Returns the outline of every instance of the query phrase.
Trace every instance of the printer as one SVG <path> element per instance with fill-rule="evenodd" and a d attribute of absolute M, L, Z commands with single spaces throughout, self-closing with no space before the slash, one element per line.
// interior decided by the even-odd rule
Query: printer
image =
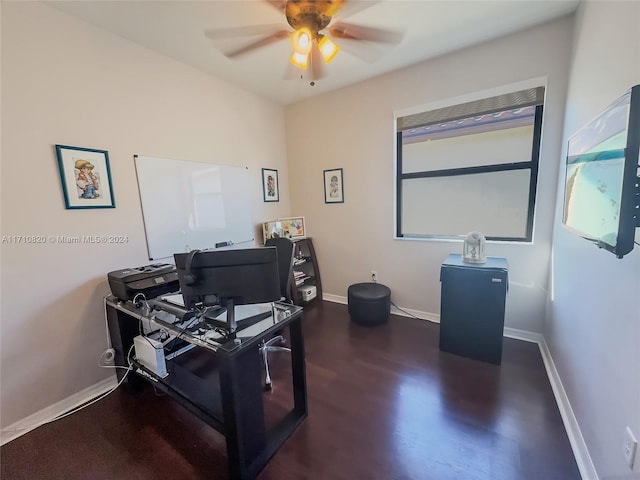
<path fill-rule="evenodd" d="M 108 273 L 108 281 L 112 294 L 119 299 L 124 301 L 131 300 L 138 294 L 143 294 L 147 300 L 169 293 L 179 291 L 178 275 L 174 264 L 169 264 L 157 263 L 149 265 L 135 268 L 129 268 L 115 271 Z"/>

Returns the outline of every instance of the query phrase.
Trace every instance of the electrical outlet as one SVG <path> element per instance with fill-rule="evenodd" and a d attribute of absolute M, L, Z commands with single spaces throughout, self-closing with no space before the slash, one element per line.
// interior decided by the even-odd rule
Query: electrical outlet
<path fill-rule="evenodd" d="M 374 270 L 372 270 L 371 273 L 371 280 L 375 282 L 377 281 L 377 272 Z"/>
<path fill-rule="evenodd" d="M 114 365 L 115 354 L 115 350 L 112 348 L 108 348 L 110 349 L 105 350 L 101 356 L 100 361 L 101 364 L 105 366 L 110 366 Z"/>
<path fill-rule="evenodd" d="M 625 433 L 625 439 L 623 445 L 623 452 L 625 459 L 626 459 L 630 469 L 633 469 L 636 454 L 637 446 L 637 441 L 630 428 L 627 425 Z"/>

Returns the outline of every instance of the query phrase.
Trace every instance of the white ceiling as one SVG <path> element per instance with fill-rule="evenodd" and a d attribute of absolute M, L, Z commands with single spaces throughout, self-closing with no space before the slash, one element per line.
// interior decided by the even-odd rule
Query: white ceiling
<path fill-rule="evenodd" d="M 286 39 L 234 59 L 228 59 L 219 52 L 220 45 L 205 37 L 204 30 L 210 29 L 269 24 L 289 28 L 284 15 L 262 0 L 156 1 L 46 1 L 49 5 L 217 77 L 282 104 L 287 104 L 345 86 L 461 48 L 523 29 L 572 12 L 580 0 L 506 0 L 492 1 L 476 0 L 466 1 L 396 0 L 352 2 L 351 9 L 357 12 L 347 16 L 349 5 L 345 5 L 342 17 L 339 12 L 333 19 L 361 25 L 403 31 L 405 36 L 397 46 L 382 48 L 366 43 L 367 52 L 376 54 L 375 61 L 364 61 L 343 49 L 325 69 L 326 76 L 312 85 L 303 78 L 285 79 L 291 47 Z M 236 46 L 253 41 L 254 37 L 234 41 Z M 358 11 L 358 3 L 365 7 Z"/>

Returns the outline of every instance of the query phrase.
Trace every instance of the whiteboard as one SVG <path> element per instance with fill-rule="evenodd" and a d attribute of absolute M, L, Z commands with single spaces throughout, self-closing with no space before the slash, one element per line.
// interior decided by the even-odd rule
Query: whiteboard
<path fill-rule="evenodd" d="M 195 249 L 210 249 L 223 242 L 242 243 L 254 240 L 248 185 L 248 169 L 244 167 L 134 155 L 148 249 L 149 259 L 153 260 L 170 257 L 175 253 L 186 252 Z"/>

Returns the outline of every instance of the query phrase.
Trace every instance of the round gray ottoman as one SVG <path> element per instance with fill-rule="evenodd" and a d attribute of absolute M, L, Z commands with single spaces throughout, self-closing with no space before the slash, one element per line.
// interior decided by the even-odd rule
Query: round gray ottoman
<path fill-rule="evenodd" d="M 387 286 L 377 283 L 372 282 L 354 284 L 348 287 L 348 310 L 352 321 L 361 325 L 373 326 L 385 323 L 388 319 L 390 312 L 390 297 L 391 291 Z"/>

